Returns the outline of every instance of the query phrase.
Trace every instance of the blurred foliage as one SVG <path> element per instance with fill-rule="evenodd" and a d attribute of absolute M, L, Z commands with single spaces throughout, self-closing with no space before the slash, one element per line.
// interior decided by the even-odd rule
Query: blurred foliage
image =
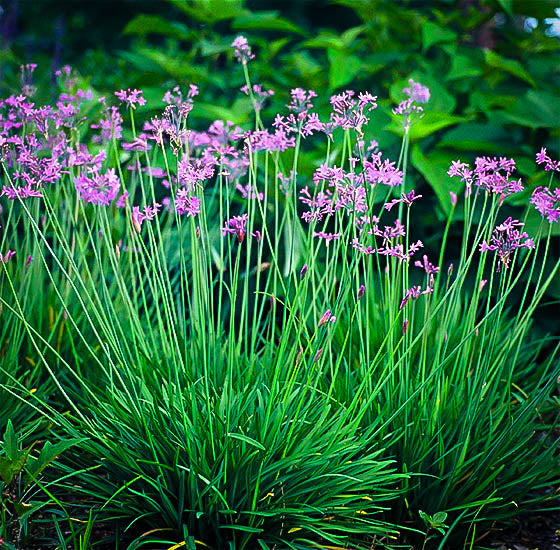
<path fill-rule="evenodd" d="M 449 190 L 454 188 L 445 172 L 452 159 L 471 161 L 478 155 L 512 156 L 517 160 L 519 174 L 531 189 L 547 183 L 547 175 L 536 167 L 533 154 L 544 145 L 554 158 L 560 155 L 560 37 L 552 32 L 552 18 L 558 18 L 559 0 L 332 0 L 278 0 L 274 1 L 228 0 L 118 0 L 97 4 L 45 0 L 19 4 L 19 17 L 13 17 L 19 1 L 8 0 L 2 18 L 3 47 L 0 60 L 5 62 L 0 87 L 2 94 L 19 89 L 17 66 L 22 60 L 40 63 L 39 78 L 48 83 L 57 67 L 70 62 L 84 78 L 84 83 L 103 96 L 123 87 L 141 88 L 149 101 L 143 113 L 147 116 L 163 107 L 162 91 L 176 84 L 196 83 L 202 88 L 194 111 L 199 125 L 219 117 L 243 124 L 252 121 L 251 102 L 238 89 L 245 83 L 241 69 L 234 63 L 230 45 L 235 35 L 246 34 L 257 56 L 250 66 L 252 80 L 277 92 L 263 114 L 265 122 L 284 109 L 289 90 L 297 86 L 318 91 L 316 106 L 321 117 L 328 117 L 330 94 L 348 88 L 371 91 L 379 96 L 379 107 L 373 114 L 372 134 L 365 137 L 377 140 L 385 151 L 397 158 L 402 129 L 390 110 L 403 96 L 401 91 L 410 77 L 430 87 L 431 99 L 425 115 L 411 130 L 411 171 L 408 185 L 421 189 L 429 183 L 437 200 L 424 206 L 424 227 L 417 227 L 418 236 L 437 248 L 439 229 L 449 209 Z M 310 150 L 303 158 L 311 170 L 321 161 Z"/>

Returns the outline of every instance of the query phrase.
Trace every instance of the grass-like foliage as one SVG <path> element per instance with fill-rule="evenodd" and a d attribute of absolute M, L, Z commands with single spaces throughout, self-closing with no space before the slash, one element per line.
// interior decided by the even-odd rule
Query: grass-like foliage
<path fill-rule="evenodd" d="M 542 150 L 536 157 L 550 175 L 550 183 L 527 194 L 511 159 L 478 157 L 473 168 L 457 160 L 448 173 L 462 182 L 464 194 L 450 193 L 447 224 L 434 230 L 440 243 L 433 258 L 421 252 L 425 245 L 414 237 L 414 207 L 423 198 L 407 186 L 409 131 L 429 104 L 430 90 L 411 80 L 393 114 L 404 134 L 399 161 L 386 160 L 375 142 L 365 143 L 368 114 L 378 103 L 371 94 L 347 92 L 331 97 L 332 115 L 326 122 L 313 113 L 314 92 L 294 89 L 286 111 L 268 129 L 259 113 L 269 93 L 250 81 L 251 48 L 241 36 L 233 43 L 255 110 L 255 127 L 249 131 L 219 120 L 202 132 L 191 125 L 197 87 L 165 93 L 166 110 L 139 126 L 137 109 L 146 103 L 137 89 L 116 92 L 120 107 L 102 98 L 102 114 L 95 119 L 92 97 L 76 87 L 69 69 L 60 75 L 63 91 L 53 107 L 33 104 L 32 66 L 24 67 L 24 93 L 0 101 L 1 200 L 0 289 L 1 432 L 10 440 L 1 447 L 3 495 L 0 532 L 7 549 L 38 541 L 89 548 L 99 523 L 104 537 L 132 548 L 149 547 L 236 549 L 371 548 L 409 543 L 444 548 L 451 543 L 472 546 L 488 525 L 550 498 L 546 489 L 559 478 L 554 400 L 560 368 L 555 337 L 536 337 L 530 327 L 540 302 L 560 266 L 552 251 L 552 231 L 560 216 L 560 194 L 551 181 L 560 166 Z M 299 173 L 298 160 L 305 151 L 325 148 L 313 174 Z M 523 222 L 506 215 L 510 196 L 526 198 Z M 458 253 L 447 250 L 453 224 L 463 226 Z M 533 235 L 525 233 L 525 222 L 535 208 L 543 218 Z M 43 456 L 44 470 L 28 471 Z M 41 429 L 41 440 L 33 446 L 31 434 Z M 123 130 L 123 114 L 131 130 Z"/>

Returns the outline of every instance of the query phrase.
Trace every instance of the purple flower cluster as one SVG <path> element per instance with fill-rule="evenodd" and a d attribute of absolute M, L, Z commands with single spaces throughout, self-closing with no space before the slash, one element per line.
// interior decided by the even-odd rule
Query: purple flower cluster
<path fill-rule="evenodd" d="M 560 188 L 557 188 L 552 191 L 547 187 L 537 187 L 533 192 L 530 200 L 530 204 L 533 204 L 538 212 L 551 223 L 554 223 L 560 221 Z"/>
<path fill-rule="evenodd" d="M 178 188 L 175 200 L 175 204 L 176 210 L 179 215 L 187 214 L 187 216 L 196 217 L 200 212 L 201 202 L 199 198 L 191 194 L 188 190 L 183 188 Z"/>
<path fill-rule="evenodd" d="M 248 41 L 245 37 L 240 35 L 234 39 L 231 45 L 234 49 L 234 53 L 235 57 L 239 63 L 246 64 L 251 60 L 255 58 L 255 56 L 252 52 L 251 48 L 248 43 Z"/>
<path fill-rule="evenodd" d="M 409 79 L 409 88 L 405 88 L 402 90 L 404 94 L 408 96 L 413 101 L 417 103 L 427 103 L 430 98 L 430 92 L 429 88 L 419 83 L 414 81 L 413 79 Z"/>
<path fill-rule="evenodd" d="M 222 229 L 222 235 L 224 236 L 229 233 L 229 234 L 236 235 L 239 243 L 242 243 L 246 235 L 247 229 L 248 214 L 244 214 L 240 216 L 235 216 L 230 219 L 226 221 L 225 225 Z"/>
<path fill-rule="evenodd" d="M 395 115 L 403 117 L 403 125 L 406 133 L 409 130 L 412 122 L 413 116 L 421 117 L 423 112 L 423 108 L 419 103 L 427 103 L 430 98 L 430 90 L 425 86 L 416 82 L 412 79 L 409 79 L 409 88 L 403 88 L 402 92 L 408 97 L 399 103 L 397 107 L 392 110 Z"/>
<path fill-rule="evenodd" d="M 123 119 L 117 106 L 107 106 L 105 102 L 105 98 L 101 98 L 100 102 L 105 106 L 102 117 L 99 122 L 90 126 L 93 129 L 98 129 L 100 132 L 98 136 L 94 136 L 91 140 L 95 143 L 106 143 L 114 139 L 119 140 L 122 136 L 122 125 Z"/>
<path fill-rule="evenodd" d="M 160 203 L 154 202 L 152 206 L 146 205 L 142 210 L 137 206 L 133 206 L 131 212 L 131 216 L 132 222 L 138 233 L 143 222 L 147 220 L 151 221 L 155 218 L 162 206 Z"/>
<path fill-rule="evenodd" d="M 524 227 L 524 223 L 514 219 L 509 216 L 505 221 L 494 229 L 489 242 L 483 241 L 480 246 L 480 252 L 484 252 L 491 251 L 496 252 L 501 263 L 498 263 L 497 270 L 499 272 L 502 264 L 505 270 L 509 267 L 510 257 L 511 253 L 520 248 L 525 248 L 530 249 L 534 248 L 534 241 L 530 238 L 526 232 L 521 232 L 518 228 Z"/>
<path fill-rule="evenodd" d="M 384 208 L 389 211 L 397 204 L 402 203 L 409 207 L 410 207 L 415 200 L 422 198 L 422 195 L 416 195 L 414 190 L 411 190 L 408 194 L 402 193 L 401 198 L 392 200 L 384 205 Z"/>
<path fill-rule="evenodd" d="M 407 290 L 399 306 L 399 309 L 402 310 L 408 302 L 409 300 L 414 299 L 419 299 L 420 295 L 424 295 L 429 294 L 433 292 L 433 287 L 427 286 L 423 291 L 420 285 L 415 285 Z"/>
<path fill-rule="evenodd" d="M 198 185 L 202 185 L 203 182 L 213 177 L 215 171 L 213 165 L 217 162 L 214 158 L 210 156 L 197 159 L 190 160 L 186 157 L 179 161 L 177 168 L 177 177 L 179 185 L 186 187 L 187 189 L 191 191 Z"/>
<path fill-rule="evenodd" d="M 95 170 L 91 172 L 81 172 L 74 180 L 74 184 L 79 198 L 85 202 L 95 204 L 101 206 L 108 206 L 117 196 L 121 187 L 119 178 L 116 174 L 114 169 L 109 169 L 104 173 Z"/>
<path fill-rule="evenodd" d="M 503 157 L 498 158 L 482 157 L 475 158 L 475 166 L 472 170 L 468 164 L 460 161 L 453 161 L 447 173 L 451 177 L 459 177 L 466 185 L 466 195 L 470 194 L 473 185 L 489 193 L 499 195 L 501 200 L 510 195 L 519 192 L 523 190 L 521 179 L 512 179 L 511 177 L 516 167 L 514 160 Z"/>
<path fill-rule="evenodd" d="M 536 163 L 540 165 L 540 164 L 544 164 L 545 171 L 551 171 L 560 172 L 560 161 L 556 160 L 552 160 L 547 154 L 547 150 L 543 147 L 540 152 L 536 154 Z"/>
<path fill-rule="evenodd" d="M 114 92 L 115 96 L 122 102 L 120 103 L 126 104 L 129 108 L 134 109 L 138 106 L 142 106 L 146 104 L 146 100 L 143 96 L 143 92 L 139 90 L 135 89 L 131 90 L 132 89 L 123 90 L 118 91 Z"/>
<path fill-rule="evenodd" d="M 360 92 L 356 101 L 355 96 L 355 92 L 352 90 L 348 90 L 340 94 L 331 96 L 330 101 L 333 111 L 330 117 L 330 122 L 327 129 L 330 133 L 334 128 L 339 127 L 345 130 L 354 129 L 361 135 L 363 126 L 367 124 L 369 120 L 365 113 L 369 112 L 377 107 L 377 97 L 367 92 Z"/>
<path fill-rule="evenodd" d="M 252 88 L 253 105 L 256 111 L 261 111 L 267 99 L 274 95 L 274 90 L 266 90 L 259 84 L 254 84 Z M 250 95 L 248 86 L 246 85 L 240 88 L 241 92 L 248 96 Z"/>

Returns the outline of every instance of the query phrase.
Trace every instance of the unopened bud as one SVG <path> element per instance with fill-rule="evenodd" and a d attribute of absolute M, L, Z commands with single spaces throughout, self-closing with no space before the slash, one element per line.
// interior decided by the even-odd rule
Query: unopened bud
<path fill-rule="evenodd" d="M 325 312 L 320 319 L 318 323 L 318 327 L 320 327 L 327 323 L 330 320 L 331 316 L 331 310 L 329 309 L 325 311 Z"/>
<path fill-rule="evenodd" d="M 365 292 L 365 286 L 363 285 L 362 284 L 359 288 L 357 296 L 357 297 L 359 301 L 363 296 Z"/>

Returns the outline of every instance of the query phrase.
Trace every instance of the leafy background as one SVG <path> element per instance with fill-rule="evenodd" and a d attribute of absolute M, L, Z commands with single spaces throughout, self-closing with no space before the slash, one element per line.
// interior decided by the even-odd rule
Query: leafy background
<path fill-rule="evenodd" d="M 86 85 L 102 96 L 124 87 L 141 87 L 149 101 L 143 113 L 147 117 L 163 107 L 162 90 L 177 84 L 196 83 L 202 89 L 196 105 L 196 118 L 201 126 L 219 117 L 241 124 L 251 121 L 251 102 L 238 91 L 244 82 L 242 74 L 231 65 L 231 41 L 238 33 L 246 34 L 258 55 L 251 65 L 252 79 L 277 92 L 263 116 L 270 122 L 275 113 L 282 110 L 290 89 L 297 86 L 318 90 L 317 110 L 327 116 L 329 94 L 348 88 L 373 91 L 381 99 L 367 138 L 377 140 L 385 151 L 397 157 L 401 130 L 391 113 L 391 106 L 402 98 L 401 89 L 410 77 L 430 86 L 432 96 L 426 116 L 412 128 L 409 185 L 424 193 L 422 225 L 417 227 L 418 237 L 437 250 L 441 226 L 450 207 L 449 190 L 458 190 L 445 173 L 452 159 L 471 161 L 478 155 L 514 156 L 529 191 L 547 182 L 547 175 L 535 166 L 534 153 L 544 145 L 554 158 L 560 155 L 560 34 L 558 30 L 560 3 L 556 0 L 331 0 L 285 0 L 267 1 L 233 0 L 106 0 L 100 3 L 57 0 L 28 1 L 6 0 L 0 19 L 1 43 L 0 93 L 16 92 L 19 85 L 18 66 L 22 59 L 39 64 L 38 77 L 46 91 L 56 69 L 67 63 L 75 67 Z M 309 175 L 318 162 L 310 146 L 304 153 L 303 165 Z M 544 329 L 550 330 L 557 304 L 551 304 L 541 317 Z M 537 215 L 528 220 L 528 231 L 534 234 L 540 220 Z M 560 281 L 554 281 L 551 298 L 560 298 Z M 516 214 L 516 202 L 511 201 L 504 214 Z M 560 226 L 556 223 L 554 248 L 557 252 Z"/>

